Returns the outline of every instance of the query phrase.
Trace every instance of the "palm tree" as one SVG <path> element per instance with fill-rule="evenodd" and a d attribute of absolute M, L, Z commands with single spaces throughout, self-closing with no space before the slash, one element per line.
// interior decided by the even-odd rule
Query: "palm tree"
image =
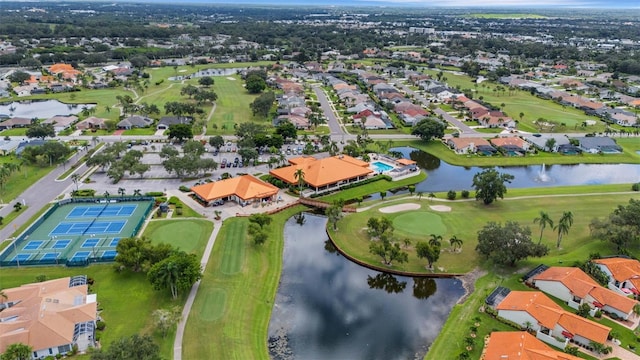
<path fill-rule="evenodd" d="M 179 269 L 173 261 L 167 261 L 162 264 L 163 266 L 158 269 L 158 277 L 161 283 L 170 288 L 173 300 L 177 299 L 178 293 L 177 283 L 179 275 Z"/>
<path fill-rule="evenodd" d="M 118 194 L 123 197 L 124 197 L 126 193 L 126 189 L 122 188 L 118 188 Z"/>
<path fill-rule="evenodd" d="M 559 221 L 557 226 L 553 229 L 558 232 L 557 248 L 560 248 L 561 241 L 563 235 L 567 235 L 573 223 L 573 215 L 571 211 L 565 211 Z"/>
<path fill-rule="evenodd" d="M 455 252 L 457 248 L 461 248 L 463 244 L 463 240 L 454 235 L 449 240 L 450 244 L 453 248 L 454 252 Z"/>
<path fill-rule="evenodd" d="M 535 218 L 534 221 L 533 219 L 534 224 L 539 224 L 540 230 L 540 236 L 538 244 L 540 244 L 542 238 L 543 232 L 547 225 L 552 228 L 554 227 L 554 223 L 553 221 L 546 212 L 542 211 L 540 211 L 540 216 Z"/>
<path fill-rule="evenodd" d="M 430 200 L 431 201 L 433 201 L 431 200 L 437 196 L 432 192 L 431 191 L 428 195 L 428 196 Z"/>
<path fill-rule="evenodd" d="M 79 185 L 78 184 L 80 179 L 80 175 L 76 173 L 75 173 L 71 175 L 71 179 L 74 184 L 75 184 L 76 188 L 76 193 L 79 189 Z"/>
<path fill-rule="evenodd" d="M 302 187 L 305 181 L 304 178 L 305 178 L 305 174 L 303 169 L 301 168 L 299 168 L 295 171 L 294 176 L 294 180 L 295 178 L 298 182 L 299 190 L 300 197 L 302 197 Z"/>
<path fill-rule="evenodd" d="M 133 192 L 133 196 L 142 196 L 141 194 L 141 190 L 139 189 L 135 189 Z"/>
<path fill-rule="evenodd" d="M 418 192 L 417 193 L 418 199 L 421 200 L 422 196 L 423 198 L 424 192 L 420 191 Z"/>
<path fill-rule="evenodd" d="M 430 237 L 431 237 L 428 242 L 430 246 L 436 247 L 440 247 L 443 238 L 441 235 L 431 234 L 430 233 Z"/>

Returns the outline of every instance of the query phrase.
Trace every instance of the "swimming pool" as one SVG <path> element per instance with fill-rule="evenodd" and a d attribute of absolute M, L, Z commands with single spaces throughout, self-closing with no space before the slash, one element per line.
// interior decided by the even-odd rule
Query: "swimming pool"
<path fill-rule="evenodd" d="M 384 163 L 377 161 L 370 164 L 372 169 L 377 173 L 380 173 L 388 171 L 393 169 L 394 167 L 385 163 Z"/>

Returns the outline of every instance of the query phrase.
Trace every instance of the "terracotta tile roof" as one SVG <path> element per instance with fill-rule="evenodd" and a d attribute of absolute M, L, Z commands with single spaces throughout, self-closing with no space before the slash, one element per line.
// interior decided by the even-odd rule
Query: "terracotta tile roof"
<path fill-rule="evenodd" d="M 636 277 L 640 277 L 640 262 L 634 259 L 620 258 L 609 258 L 605 259 L 597 259 L 592 261 L 598 264 L 601 264 L 607 267 L 611 273 L 614 279 L 621 282 L 627 280 L 632 279 Z"/>
<path fill-rule="evenodd" d="M 258 198 L 264 198 L 272 196 L 278 193 L 278 188 L 270 184 L 256 178 L 250 175 L 245 175 L 208 183 L 192 187 L 191 190 L 204 200 L 209 201 L 235 195 L 245 201 Z"/>
<path fill-rule="evenodd" d="M 520 311 L 525 311 L 545 327 L 553 329 L 557 323 L 558 325 L 575 335 L 579 335 L 587 339 L 601 343 L 605 342 L 611 329 L 607 327 L 572 313 L 564 311 L 561 307 L 543 293 L 539 291 L 511 291 L 496 308 L 497 310 Z"/>
<path fill-rule="evenodd" d="M 494 138 L 490 139 L 491 144 L 498 147 L 507 146 L 516 146 L 521 148 L 525 148 L 528 146 L 527 145 L 526 141 L 518 137 L 505 137 L 503 138 Z"/>
<path fill-rule="evenodd" d="M 588 275 L 579 268 L 567 267 L 552 267 L 539 274 L 534 277 L 534 281 L 542 280 L 551 281 L 557 281 L 561 283 L 575 295 L 584 298 L 588 295 L 592 297 L 597 301 L 604 305 L 608 305 L 625 313 L 630 313 L 637 302 L 613 291 L 603 287 L 596 282 Z"/>
<path fill-rule="evenodd" d="M 557 281 L 561 283 L 570 290 L 573 294 L 583 298 L 595 287 L 601 286 L 579 268 L 569 267 L 550 267 L 550 268 L 539 274 L 534 277 L 534 281 L 540 280 L 553 281 Z"/>
<path fill-rule="evenodd" d="M 294 175 L 298 169 L 302 169 L 304 173 L 304 179 L 306 183 L 313 187 L 319 187 L 359 177 L 363 177 L 373 172 L 368 166 L 369 164 L 346 155 L 338 155 L 340 156 L 318 159 L 311 157 L 300 157 L 288 160 L 293 165 L 276 169 L 270 171 L 270 174 L 290 184 L 297 184 L 298 180 Z"/>
<path fill-rule="evenodd" d="M 6 319 L 15 316 L 15 320 L 4 321 L 0 322 L 0 353 L 4 352 L 7 346 L 18 341 L 27 344 L 32 347 L 35 351 L 73 343 L 74 324 L 97 320 L 97 303 L 88 299 L 87 285 L 69 287 L 71 278 L 67 277 L 38 283 L 27 284 L 17 288 L 4 289 L 3 291 L 7 297 L 6 302 L 19 302 L 13 306 L 2 311 L 0 317 Z"/>
<path fill-rule="evenodd" d="M 491 146 L 491 144 L 486 139 L 480 138 L 454 138 L 447 139 L 447 143 L 449 143 L 453 144 L 456 149 L 466 148 L 468 146 L 472 143 L 477 147 L 478 146 Z"/>
<path fill-rule="evenodd" d="M 401 159 L 396 159 L 396 162 L 402 165 L 414 165 L 418 163 L 415 161 L 403 158 L 399 158 Z"/>
<path fill-rule="evenodd" d="M 498 360 L 502 359 L 515 360 L 579 360 L 580 358 L 553 349 L 527 332 L 524 331 L 492 332 L 486 345 L 483 355 L 482 360 Z"/>

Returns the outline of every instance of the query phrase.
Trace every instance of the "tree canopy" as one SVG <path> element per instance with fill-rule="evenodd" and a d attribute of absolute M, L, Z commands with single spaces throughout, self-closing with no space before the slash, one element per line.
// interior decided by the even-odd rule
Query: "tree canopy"
<path fill-rule="evenodd" d="M 427 141 L 434 139 L 442 138 L 444 135 L 444 130 L 446 129 L 446 125 L 440 121 L 435 119 L 430 118 L 426 118 L 420 121 L 412 128 L 411 134 L 419 136 L 422 140 Z"/>
<path fill-rule="evenodd" d="M 21 343 L 15 343 L 8 346 L 5 351 L 0 357 L 1 360 L 32 360 L 32 347 Z"/>
<path fill-rule="evenodd" d="M 266 90 L 266 81 L 261 77 L 255 74 L 250 74 L 252 75 L 248 75 L 245 81 L 246 82 L 245 86 L 248 92 L 252 94 L 256 94 L 261 93 L 265 88 Z"/>
<path fill-rule="evenodd" d="M 497 264 L 504 265 L 515 266 L 516 262 L 532 256 L 537 257 L 543 256 L 547 254 L 548 250 L 547 246 L 540 244 L 535 244 L 531 238 L 531 229 L 528 227 L 523 227 L 517 222 L 511 221 L 507 221 L 503 227 L 501 223 L 490 222 L 481 229 L 478 233 L 478 244 L 476 247 L 476 251 Z"/>
<path fill-rule="evenodd" d="M 476 200 L 482 200 L 485 205 L 492 204 L 498 197 L 502 199 L 507 191 L 506 183 L 510 183 L 514 178 L 514 176 L 509 174 L 499 173 L 496 169 L 490 168 L 482 171 L 474 175 L 472 184 L 476 191 Z"/>
<path fill-rule="evenodd" d="M 195 282 L 201 279 L 202 275 L 202 271 L 200 263 L 194 254 L 188 254 L 182 251 L 175 251 L 172 255 L 158 262 L 151 267 L 147 274 L 151 283 L 156 290 L 169 289 L 174 300 L 178 298 L 179 292 L 189 290 Z"/>
<path fill-rule="evenodd" d="M 91 355 L 91 360 L 161 360 L 160 351 L 159 347 L 154 341 L 152 337 L 148 335 L 142 335 L 134 334 L 133 336 L 121 338 L 112 342 L 106 350 L 102 349 L 94 351 Z"/>
<path fill-rule="evenodd" d="M 258 95 L 250 105 L 250 107 L 254 116 L 259 116 L 265 118 L 267 117 L 275 100 L 275 94 L 271 91 Z"/>
<path fill-rule="evenodd" d="M 173 124 L 169 126 L 168 133 L 168 139 L 176 139 L 179 143 L 186 139 L 190 139 L 193 138 L 193 131 L 191 125 L 187 124 Z"/>
<path fill-rule="evenodd" d="M 55 137 L 55 132 L 53 124 L 38 123 L 33 125 L 26 130 L 26 136 L 30 138 L 39 138 L 44 140 L 47 137 Z"/>
<path fill-rule="evenodd" d="M 621 254 L 627 254 L 630 248 L 640 245 L 640 211 L 640 200 L 634 199 L 630 199 L 626 206 L 620 205 L 605 219 L 594 218 L 589 225 L 592 236 L 611 243 L 616 247 L 616 251 Z"/>

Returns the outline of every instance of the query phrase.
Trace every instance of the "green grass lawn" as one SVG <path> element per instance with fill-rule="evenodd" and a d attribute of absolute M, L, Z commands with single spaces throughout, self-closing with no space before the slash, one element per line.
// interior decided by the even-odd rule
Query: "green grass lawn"
<path fill-rule="evenodd" d="M 46 275 L 48 279 L 85 274 L 95 280 L 93 290 L 97 295 L 99 306 L 104 310 L 100 313 L 107 325 L 102 335 L 101 345 L 106 346 L 116 339 L 138 333 L 150 333 L 160 346 L 162 358 L 172 358 L 175 329 L 169 332 L 165 338 L 155 331 L 151 314 L 156 309 L 183 306 L 187 293 L 182 293 L 177 300 L 173 301 L 168 291 L 155 291 L 143 273 L 134 273 L 127 271 L 117 272 L 111 264 L 105 264 L 79 268 L 55 267 L 41 267 L 3 268 L 1 288 L 7 288 L 34 282 L 37 275 Z M 205 220 L 166 220 L 151 222 L 144 233 L 153 243 L 168 242 L 184 250 L 201 256 L 214 224 Z"/>
<path fill-rule="evenodd" d="M 349 201 L 357 198 L 361 198 L 367 195 L 373 194 L 377 194 L 382 191 L 388 191 L 394 189 L 405 187 L 411 185 L 416 184 L 426 179 L 426 172 L 421 172 L 420 174 L 412 177 L 397 181 L 380 180 L 334 193 L 320 197 L 319 199 L 329 202 L 342 199 L 348 202 Z"/>
<path fill-rule="evenodd" d="M 175 219 L 168 220 L 163 220 L 151 221 L 147 226 L 145 230 L 144 235 L 152 239 L 152 243 L 167 243 L 188 253 L 194 253 L 200 260 L 207 242 L 213 230 L 213 223 L 207 220 L 203 220 L 187 219 L 183 220 Z"/>
<path fill-rule="evenodd" d="M 521 157 L 508 157 L 497 155 L 488 157 L 479 155 L 464 155 L 456 154 L 440 141 L 433 141 L 427 142 L 420 140 L 394 140 L 393 146 L 407 146 L 422 150 L 435 156 L 449 164 L 461 166 L 510 166 L 565 164 L 594 163 L 592 164 L 608 163 L 612 164 L 619 163 L 640 163 L 640 154 L 635 152 L 640 146 L 640 139 L 626 138 L 620 139 L 616 138 L 616 142 L 623 147 L 623 153 L 619 154 L 602 154 L 560 155 L 562 154 L 541 152 Z"/>
<path fill-rule="evenodd" d="M 417 257 L 413 248 L 417 241 L 423 241 L 429 238 L 425 234 L 442 234 L 443 238 L 442 253 L 436 266 L 446 272 L 455 273 L 467 272 L 481 264 L 482 260 L 474 250 L 477 243 L 477 232 L 489 221 L 503 222 L 507 220 L 518 221 L 521 225 L 530 226 L 532 230 L 532 239 L 537 242 L 539 235 L 538 227 L 532 222 L 540 211 L 545 211 L 556 221 L 564 211 L 573 211 L 575 221 L 568 235 L 563 238 L 561 250 L 555 247 L 556 235 L 549 227 L 545 231 L 542 242 L 550 247 L 550 253 L 546 258 L 523 260 L 519 266 L 531 266 L 543 262 L 549 265 L 571 264 L 575 261 L 586 259 L 590 253 L 598 252 L 603 255 L 612 254 L 613 248 L 608 244 L 590 237 L 588 225 L 594 217 L 603 217 L 608 215 L 617 205 L 627 203 L 629 198 L 640 198 L 640 193 L 612 194 L 585 196 L 563 196 L 551 198 L 544 196 L 539 198 L 502 200 L 488 206 L 476 201 L 463 201 L 449 202 L 431 201 L 426 198 L 419 200 L 406 197 L 395 198 L 384 203 L 377 203 L 369 210 L 345 216 L 338 224 L 338 232 L 330 231 L 332 237 L 342 249 L 358 259 L 378 266 L 382 265 L 380 258 L 371 254 L 368 248 L 370 241 L 366 233 L 366 223 L 369 218 L 382 216 L 378 209 L 385 206 L 411 202 L 421 205 L 421 212 L 431 213 L 422 224 L 418 220 L 405 221 L 406 214 L 418 211 L 393 213 L 384 215 L 399 225 L 415 225 L 416 229 L 396 228 L 398 240 L 407 238 L 412 241 L 412 245 L 405 249 L 409 255 L 409 263 L 392 265 L 391 269 L 400 271 L 427 272 L 425 261 Z M 464 244 L 461 252 L 451 252 L 448 241 L 454 235 L 463 240 Z M 430 209 L 430 205 L 446 205 L 452 208 L 452 212 L 437 212 Z M 628 249 L 634 254 L 640 254 L 640 249 Z M 443 234 L 440 225 L 440 220 L 446 229 Z M 428 224 L 435 224 L 431 229 Z"/>
<path fill-rule="evenodd" d="M 39 180 L 55 168 L 55 166 L 51 167 L 40 167 L 29 165 L 22 165 L 19 171 L 17 171 L 11 174 L 2 188 L 0 188 L 0 203 L 9 203 L 11 202 L 33 184 Z M 12 156 L 0 157 L 0 163 L 6 163 L 11 162 L 16 163 L 20 163 L 20 160 L 11 155 Z"/>
<path fill-rule="evenodd" d="M 286 220 L 305 208 L 299 205 L 272 216 L 273 220 L 270 226 L 270 237 L 264 245 L 256 246 L 247 234 L 248 218 L 232 218 L 225 221 L 216 240 L 210 261 L 206 269 L 185 330 L 185 340 L 183 344 L 183 358 L 190 359 L 268 359 L 267 338 L 268 326 L 282 266 L 283 228 Z"/>
<path fill-rule="evenodd" d="M 156 129 L 152 127 L 150 128 L 137 128 L 126 130 L 124 131 L 123 135 L 143 136 L 144 135 L 154 135 L 156 131 Z"/>
<path fill-rule="evenodd" d="M 453 87 L 459 86 L 462 89 L 471 89 L 476 91 L 474 98 L 483 97 L 483 101 L 491 104 L 497 107 L 504 103 L 503 111 L 515 120 L 519 120 L 518 129 L 533 132 L 539 132 L 538 128 L 532 123 L 539 118 L 543 118 L 558 123 L 565 123 L 567 127 L 561 128 L 556 126 L 556 131 L 569 132 L 602 132 L 604 129 L 604 125 L 598 118 L 586 115 L 583 111 L 569 107 L 565 107 L 550 100 L 545 100 L 532 95 L 528 91 L 517 90 L 511 91 L 510 95 L 508 91 L 503 92 L 493 91 L 498 84 L 487 82 L 480 84 L 476 89 L 471 77 L 464 75 L 458 75 L 447 72 L 443 74 L 447 78 L 446 82 Z M 593 126 L 586 128 L 574 127 L 588 119 L 598 121 L 598 125 Z M 425 73 L 432 75 L 436 75 L 438 70 L 426 70 Z M 525 113 L 521 121 L 519 116 L 520 112 Z"/>
<path fill-rule="evenodd" d="M 8 288 L 34 282 L 37 276 L 43 274 L 49 279 L 85 274 L 95 280 L 93 290 L 97 295 L 99 306 L 103 309 L 101 315 L 107 324 L 102 336 L 101 343 L 105 347 L 118 338 L 138 333 L 154 333 L 154 338 L 160 346 L 163 358 L 171 358 L 174 333 L 169 333 L 165 339 L 153 332 L 153 325 L 151 314 L 157 308 L 169 308 L 176 305 L 182 306 L 186 297 L 186 293 L 182 294 L 178 300 L 172 301 L 169 292 L 154 291 L 143 273 L 133 273 L 126 271 L 117 273 L 111 265 L 93 265 L 85 268 L 50 267 L 6 268 L 2 269 L 2 288 Z"/>
<path fill-rule="evenodd" d="M 251 102 L 253 102 L 257 95 L 249 94 L 243 86 L 244 83 L 239 76 L 235 75 L 231 77 L 236 80 L 231 80 L 225 77 L 215 77 L 215 84 L 213 88 L 218 95 L 218 99 L 216 102 L 216 109 L 212 118 L 207 127 L 207 135 L 227 134 L 231 134 L 235 133 L 234 124 L 239 124 L 245 122 L 252 121 L 254 117 L 249 106 Z M 263 124 L 270 125 L 269 121 L 262 121 Z M 217 129 L 212 128 L 215 123 Z"/>
<path fill-rule="evenodd" d="M 26 136 L 26 132 L 27 128 L 14 128 L 10 129 L 7 129 L 0 132 L 0 135 L 3 136 Z"/>

